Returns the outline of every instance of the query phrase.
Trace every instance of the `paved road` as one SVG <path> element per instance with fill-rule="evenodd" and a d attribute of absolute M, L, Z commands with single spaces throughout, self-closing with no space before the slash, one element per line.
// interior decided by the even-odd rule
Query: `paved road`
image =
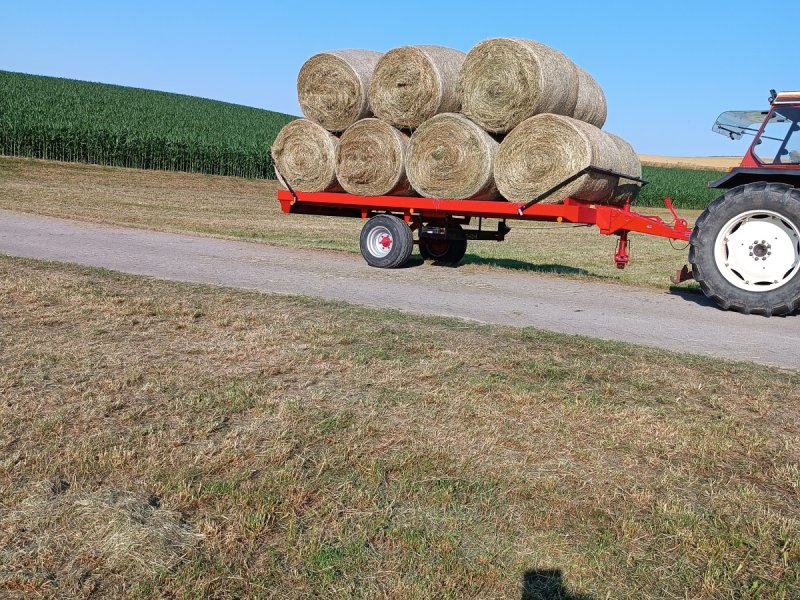
<path fill-rule="evenodd" d="M 417 313 L 458 317 L 514 326 L 532 326 L 553 331 L 631 342 L 656 347 L 743 360 L 795 369 L 800 369 L 800 317 L 766 318 L 721 311 L 700 295 L 671 293 L 515 272 L 468 272 L 425 264 L 398 270 L 370 269 L 359 256 L 333 252 L 284 248 L 260 244 L 97 225 L 0 210 L 0 253 L 19 256 L 68 262 L 175 280 L 208 283 L 280 293 L 301 294 Z"/>

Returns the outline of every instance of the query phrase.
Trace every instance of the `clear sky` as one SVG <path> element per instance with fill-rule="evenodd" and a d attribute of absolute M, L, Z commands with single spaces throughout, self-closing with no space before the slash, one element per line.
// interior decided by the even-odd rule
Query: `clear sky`
<path fill-rule="evenodd" d="M 188 94 L 298 114 L 294 79 L 303 61 L 318 51 L 341 48 L 368 48 L 382 51 L 408 44 L 439 44 L 467 51 L 480 40 L 500 36 L 528 37 L 556 47 L 590 72 L 606 91 L 609 113 L 606 129 L 626 137 L 640 153 L 679 155 L 735 155 L 743 153 L 747 143 L 731 141 L 709 131 L 715 117 L 724 110 L 766 108 L 769 89 L 800 89 L 800 56 L 793 4 L 703 0 L 662 2 L 582 1 L 515 2 L 496 0 L 444 2 L 410 0 L 387 2 L 218 1 L 32 1 L 2 0 L 0 15 L 0 69 L 103 82 Z"/>

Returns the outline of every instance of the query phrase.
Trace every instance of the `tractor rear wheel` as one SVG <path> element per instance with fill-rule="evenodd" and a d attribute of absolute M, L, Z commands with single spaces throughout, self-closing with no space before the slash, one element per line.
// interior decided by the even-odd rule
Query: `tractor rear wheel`
<path fill-rule="evenodd" d="M 723 308 L 748 314 L 753 313 L 766 316 L 788 314 L 800 307 L 800 190 L 785 184 L 758 182 L 733 188 L 712 202 L 697 220 L 690 241 L 689 261 L 693 268 L 693 275 L 706 295 L 714 300 Z"/>

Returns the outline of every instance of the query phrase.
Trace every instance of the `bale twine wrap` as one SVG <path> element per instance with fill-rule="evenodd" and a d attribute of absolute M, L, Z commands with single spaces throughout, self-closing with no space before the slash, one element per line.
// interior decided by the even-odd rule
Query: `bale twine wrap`
<path fill-rule="evenodd" d="M 406 163 L 407 175 L 414 189 L 425 197 L 455 199 L 476 199 L 491 200 L 500 198 L 493 178 L 494 157 L 499 143 L 477 125 L 463 115 L 455 113 L 441 113 L 424 122 L 411 136 Z"/>
<path fill-rule="evenodd" d="M 621 167 L 623 160 L 616 144 L 608 134 L 587 123 L 567 116 L 548 114 L 542 114 L 527 119 L 513 130 L 504 140 L 498 150 L 495 161 L 495 179 L 500 192 L 510 200 L 521 202 L 532 200 L 577 172 L 589 166 L 618 171 Z M 542 200 L 546 202 L 555 203 L 562 201 L 567 196 L 593 202 L 607 202 L 611 197 L 618 183 L 618 177 L 596 174 L 586 174 Z"/>
<path fill-rule="evenodd" d="M 346 130 L 341 136 L 336 152 L 336 173 L 338 181 L 345 191 L 354 194 L 373 196 L 397 194 L 402 196 L 413 192 L 405 172 L 405 163 L 409 141 L 409 137 L 384 121 L 374 118 L 368 118 L 357 122 Z"/>
<path fill-rule="evenodd" d="M 471 49 L 464 60 L 459 74 L 458 91 L 461 100 L 463 113 L 487 131 L 494 133 L 506 133 L 530 116 L 542 113 L 573 115 L 578 101 L 578 72 L 574 63 L 561 52 L 535 41 L 516 38 L 493 38 L 481 42 Z"/>
<path fill-rule="evenodd" d="M 297 89 L 299 104 L 304 115 L 332 132 L 340 132 L 360 119 L 371 115 L 368 102 L 368 92 L 370 80 L 375 67 L 382 54 L 374 51 L 361 49 L 350 49 L 318 53 L 304 63 L 299 72 L 297 82 Z"/>
<path fill-rule="evenodd" d="M 578 76 L 578 98 L 573 117 L 591 124 L 601 129 L 605 122 L 607 114 L 607 105 L 605 95 L 602 89 L 588 72 L 576 65 Z"/>
<path fill-rule="evenodd" d="M 458 74 L 466 54 L 458 50 L 435 45 L 402 46 L 387 52 L 378 62 L 369 85 L 369 101 L 371 109 L 375 115 L 398 127 L 405 128 L 417 128 L 426 120 L 437 114 L 445 112 L 456 112 L 460 110 L 460 102 L 457 91 Z"/>
<path fill-rule="evenodd" d="M 615 170 L 621 174 L 641 177 L 642 171 L 640 160 L 632 145 L 622 138 L 611 133 L 605 132 L 608 137 L 615 143 L 619 152 L 619 161 L 618 166 Z M 632 201 L 637 196 L 641 187 L 640 183 L 620 178 L 617 186 L 613 193 L 609 203 L 612 204 L 622 205 L 629 197 Z"/>
<path fill-rule="evenodd" d="M 276 138 L 271 149 L 271 153 L 279 181 L 286 187 L 287 182 L 294 190 L 310 192 L 331 191 L 340 191 L 335 172 L 335 157 L 338 138 L 320 125 L 307 119 L 298 119 L 284 126 Z"/>

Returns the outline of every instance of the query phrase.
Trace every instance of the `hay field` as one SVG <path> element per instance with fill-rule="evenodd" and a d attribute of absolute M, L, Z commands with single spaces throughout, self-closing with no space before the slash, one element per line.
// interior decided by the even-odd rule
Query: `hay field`
<path fill-rule="evenodd" d="M 0 256 L 0 598 L 363 598 L 659 599 L 792 598 L 800 587 L 798 374 L 573 337 L 356 308 L 348 305 L 153 280 Z"/>
<path fill-rule="evenodd" d="M 718 170 L 724 171 L 729 168 L 738 166 L 742 160 L 741 156 L 688 157 L 663 156 L 659 155 L 639 154 L 639 158 L 642 164 L 649 166 L 666 167 L 678 167 L 686 169 Z"/>

